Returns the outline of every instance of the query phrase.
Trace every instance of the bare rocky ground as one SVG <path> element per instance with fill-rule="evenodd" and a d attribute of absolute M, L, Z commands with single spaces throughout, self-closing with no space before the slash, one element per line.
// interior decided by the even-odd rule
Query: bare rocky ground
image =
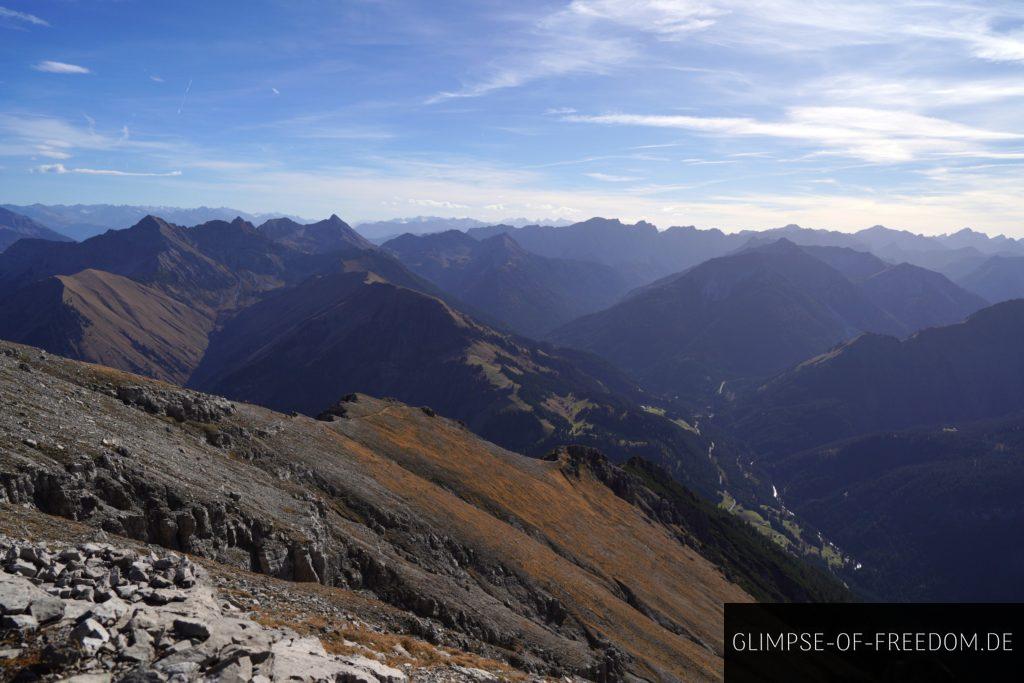
<path fill-rule="evenodd" d="M 122 539 L 28 509 L 4 505 L 0 537 L 0 680 L 149 681 L 334 681 L 352 683 L 527 680 L 526 676 L 496 662 L 388 631 L 397 625 L 386 618 L 387 608 L 353 595 L 348 609 L 342 606 L 346 596 L 324 596 L 313 590 L 295 590 L 295 585 L 244 572 Z M 361 619 L 362 613 L 376 618 L 372 622 Z"/>
<path fill-rule="evenodd" d="M 207 572 L 216 597 L 209 606 L 228 620 L 244 617 L 266 628 L 318 639 L 330 657 L 367 657 L 417 680 L 472 680 L 476 668 L 504 679 L 579 678 L 600 681 L 694 681 L 721 678 L 722 603 L 753 599 L 703 555 L 686 530 L 665 513 L 670 504 L 632 481 L 599 455 L 561 452 L 541 461 L 503 450 L 428 409 L 360 395 L 348 396 L 317 419 L 238 403 L 96 365 L 70 361 L 30 347 L 0 342 L 0 519 L 24 519 L 28 529 L 0 527 L 10 538 L 81 543 L 69 524 L 108 536 L 97 540 L 147 553 L 186 555 Z M 219 654 L 203 662 L 199 674 L 218 663 Z M 49 624 L 36 633 L 61 633 Z M 30 648 L 13 661 L 41 652 Z"/>

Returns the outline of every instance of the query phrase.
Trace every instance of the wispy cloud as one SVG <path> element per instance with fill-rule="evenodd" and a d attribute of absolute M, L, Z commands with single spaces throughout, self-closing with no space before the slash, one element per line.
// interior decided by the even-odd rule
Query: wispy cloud
<path fill-rule="evenodd" d="M 433 208 L 456 209 L 466 209 L 470 208 L 466 205 L 444 200 L 415 198 L 406 200 L 408 204 Z"/>
<path fill-rule="evenodd" d="M 812 143 L 825 153 L 846 155 L 872 162 L 902 162 L 914 160 L 923 154 L 956 151 L 968 153 L 976 149 L 982 155 L 985 151 L 979 143 L 1024 139 L 1020 134 L 988 130 L 938 118 L 900 111 L 847 107 L 793 107 L 788 110 L 785 118 L 775 121 L 764 121 L 752 118 L 708 117 L 669 115 L 608 114 L 598 115 L 569 115 L 564 120 L 586 123 L 680 129 L 719 136 L 780 138 Z"/>
<path fill-rule="evenodd" d="M 46 60 L 38 63 L 33 66 L 35 70 L 48 73 L 63 74 L 86 74 L 91 73 L 90 69 L 77 65 L 63 62 Z"/>
<path fill-rule="evenodd" d="M 593 179 L 605 182 L 618 183 L 631 182 L 639 179 L 633 176 L 626 176 L 602 173 L 600 172 L 592 172 L 590 173 L 585 173 L 584 175 Z"/>
<path fill-rule="evenodd" d="M 38 166 L 31 170 L 40 173 L 65 174 L 76 174 L 106 176 L 129 177 L 170 177 L 183 175 L 181 171 L 161 172 L 130 172 L 106 169 L 80 168 L 68 168 L 63 165 L 58 163 Z"/>
<path fill-rule="evenodd" d="M 191 89 L 193 81 L 194 80 L 190 79 L 183 93 L 182 99 L 179 105 L 177 112 L 179 116 L 182 112 L 186 99 Z"/>
<path fill-rule="evenodd" d="M 1017 78 L 972 78 L 955 76 L 894 78 L 862 73 L 848 73 L 811 81 L 802 90 L 808 94 L 839 102 L 854 102 L 861 106 L 903 107 L 918 110 L 955 106 L 976 105 L 1024 98 L 1024 80 Z"/>
<path fill-rule="evenodd" d="M 328 140 L 386 140 L 396 137 L 394 133 L 375 124 L 352 123 L 347 112 L 333 111 L 308 113 L 276 120 L 266 121 L 248 126 L 254 130 L 274 130 L 287 137 Z"/>
<path fill-rule="evenodd" d="M 172 146 L 168 143 L 161 141 L 129 139 L 125 126 L 120 129 L 117 136 L 97 132 L 95 119 L 83 114 L 88 127 L 75 126 L 62 119 L 43 116 L 33 116 L 20 113 L 0 113 L 0 138 L 8 142 L 9 154 L 30 154 L 47 150 L 58 150 L 66 153 L 75 150 L 166 150 Z"/>
<path fill-rule="evenodd" d="M 157 75 L 150 75 L 149 77 L 151 81 L 158 83 L 163 83 L 164 81 L 165 80 L 161 77 Z"/>
<path fill-rule="evenodd" d="M 440 92 L 427 99 L 427 104 L 434 104 L 450 99 L 479 97 L 498 90 L 518 87 L 539 79 L 583 73 L 603 74 L 633 59 L 637 53 L 636 48 L 629 40 L 622 37 L 593 30 L 596 17 L 590 10 L 590 3 L 573 3 L 566 8 L 543 16 L 531 23 L 511 51 L 487 64 L 482 75 L 466 83 L 459 89 Z"/>
<path fill-rule="evenodd" d="M 251 162 L 234 160 L 210 159 L 190 160 L 186 166 L 193 168 L 218 171 L 248 171 L 265 168 L 267 164 L 256 162 Z"/>
<path fill-rule="evenodd" d="M 72 154 L 53 147 L 52 145 L 41 144 L 36 147 L 37 154 L 52 159 L 65 160 L 71 158 Z"/>
<path fill-rule="evenodd" d="M 713 3 L 700 0 L 635 0 L 631 2 L 623 2 L 619 0 L 574 0 L 570 5 L 568 11 L 573 14 L 585 18 L 600 19 L 655 34 L 664 39 L 679 40 L 695 32 L 712 26 L 715 22 L 716 18 L 724 14 L 725 10 L 715 7 Z"/>
<path fill-rule="evenodd" d="M 856 46 L 941 40 L 962 45 L 973 57 L 994 61 L 1024 61 L 1024 32 L 999 31 L 997 19 L 1024 20 L 1024 7 L 1002 3 L 994 9 L 989 2 L 940 0 L 925 2 L 901 2 L 897 0 L 814 0 L 631 0 L 573 0 L 559 9 L 539 16 L 518 31 L 510 47 L 459 88 L 438 93 L 426 100 L 435 103 L 455 98 L 478 97 L 502 89 L 518 87 L 539 79 L 584 73 L 609 74 L 612 70 L 651 58 L 647 44 L 652 37 L 661 42 L 693 41 L 713 46 L 781 52 L 826 51 L 841 46 Z M 724 73 L 720 70 L 663 60 L 667 68 L 698 72 Z"/>
<path fill-rule="evenodd" d="M 27 24 L 46 27 L 51 26 L 48 22 L 35 15 L 10 9 L 0 5 L 0 22 L 5 22 Z"/>

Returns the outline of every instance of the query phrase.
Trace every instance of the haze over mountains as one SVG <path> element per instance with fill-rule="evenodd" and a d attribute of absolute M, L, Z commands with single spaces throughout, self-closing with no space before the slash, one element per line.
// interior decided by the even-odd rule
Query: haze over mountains
<path fill-rule="evenodd" d="M 729 233 L 685 227 L 659 231 L 652 225 L 597 218 L 564 227 L 498 225 L 394 237 L 380 246 L 334 215 L 316 223 L 277 216 L 257 226 L 241 217 L 182 226 L 155 216 L 78 242 L 58 241 L 46 232 L 16 241 L 0 254 L 0 337 L 277 410 L 332 420 L 351 411 L 341 397 L 355 393 L 388 397 L 462 423 L 478 437 L 534 458 L 570 444 L 595 448 L 616 463 L 638 458 L 655 463 L 684 488 L 750 522 L 762 537 L 875 597 L 941 599 L 952 594 L 964 564 L 939 556 L 938 538 L 916 545 L 926 535 L 897 502 L 898 487 L 912 481 L 923 509 L 942 506 L 950 476 L 968 476 L 967 453 L 1016 478 L 1011 416 L 1024 410 L 1020 300 L 1020 243 L 970 231 L 926 238 L 877 226 L 854 234 L 789 227 L 760 232 Z M 973 517 L 955 533 L 978 538 L 977 553 L 996 553 L 998 536 L 1019 514 L 1003 497 L 991 505 L 979 494 L 987 476 L 974 479 L 960 509 Z M 1024 566 L 1012 565 L 985 596 L 1005 594 L 1011 582 L 1024 579 Z M 867 519 L 884 525 L 901 543 L 896 551 L 872 537 Z M 864 460 L 873 443 L 907 460 Z M 954 439 L 953 427 L 974 436 Z"/>
<path fill-rule="evenodd" d="M 4 204 L 3 208 L 28 217 L 75 240 L 82 240 L 102 233 L 111 229 L 125 229 L 135 224 L 148 215 L 156 215 L 171 223 L 182 225 L 194 225 L 214 220 L 229 221 L 236 217 L 241 217 L 251 222 L 258 223 L 283 214 L 253 214 L 225 207 L 215 208 L 206 207 L 186 208 L 163 206 L 93 204 L 59 205 L 37 204 L 27 205 Z"/>
<path fill-rule="evenodd" d="M 582 315 L 602 309 L 613 303 L 627 291 L 627 282 L 615 269 L 598 263 L 545 257 L 526 251 L 508 235 L 498 234 L 480 241 L 460 231 L 453 230 L 424 236 L 404 235 L 384 243 L 383 248 L 392 253 L 412 270 L 458 298 L 508 325 L 512 330 L 537 339 L 553 329 Z"/>
<path fill-rule="evenodd" d="M 517 243 L 531 253 L 547 257 L 599 263 L 612 266 L 634 286 L 647 283 L 732 251 L 785 238 L 804 246 L 846 247 L 875 255 L 895 265 L 904 262 L 941 272 L 960 284 L 993 257 L 1024 256 L 1024 242 L 1000 235 L 992 237 L 969 228 L 948 235 L 928 236 L 877 226 L 851 233 L 804 228 L 794 225 L 760 231 L 748 230 L 731 233 L 693 227 L 673 227 L 660 231 L 648 223 L 627 224 L 615 219 L 593 218 L 576 224 L 562 219 L 547 220 L 509 219 L 492 225 L 473 218 L 416 217 L 356 224 L 356 231 L 377 245 L 404 234 L 428 234 L 456 229 L 478 238 L 503 232 L 512 234 Z M 170 223 L 188 225 L 240 217 L 256 225 L 281 216 L 303 225 L 304 219 L 278 214 L 251 214 L 234 209 L 96 205 L 35 205 L 3 206 L 52 230 L 78 240 L 112 229 L 123 229 L 135 224 L 147 214 L 159 215 Z"/>
<path fill-rule="evenodd" d="M 25 239 L 0 255 L 1 336 L 74 357 L 195 386 L 282 409 L 318 414 L 347 392 L 366 391 L 428 406 L 464 421 L 485 437 L 525 453 L 540 454 L 567 440 L 597 446 L 619 460 L 641 453 L 679 473 L 680 478 L 705 491 L 713 491 L 717 475 L 701 438 L 665 416 L 643 410 L 641 391 L 628 379 L 598 360 L 570 351 L 558 351 L 501 333 L 457 310 L 441 289 L 406 269 L 397 259 L 369 244 L 337 217 L 306 225 L 275 219 L 257 228 L 239 218 L 183 228 L 149 216 L 131 229 L 105 233 L 77 244 Z"/>
<path fill-rule="evenodd" d="M 746 400 L 737 403 L 737 427 L 764 457 L 798 450 L 858 434 L 927 425 L 956 423 L 1004 415 L 1024 408 L 1024 386 L 1018 381 L 1024 371 L 1024 351 L 1017 342 L 1024 329 L 1024 300 L 1014 300 L 980 310 L 962 323 L 925 330 L 905 340 L 879 335 L 865 335 L 808 360 L 768 381 Z"/>
<path fill-rule="evenodd" d="M 956 322 L 985 305 L 984 300 L 961 289 L 941 275 L 908 265 L 891 266 L 863 253 L 854 267 L 855 252 L 845 253 L 819 247 L 801 248 L 785 238 L 713 260 L 641 288 L 612 308 L 575 321 L 551 334 L 552 341 L 598 353 L 659 391 L 698 396 L 720 387 L 722 382 L 739 378 L 771 375 L 864 331 L 904 335 L 924 326 Z M 842 260 L 846 256 L 849 278 L 826 262 Z"/>
<path fill-rule="evenodd" d="M 472 218 L 446 218 L 434 216 L 415 216 L 415 217 L 359 223 L 356 228 L 360 233 L 375 243 L 380 243 L 405 234 L 422 235 L 457 230 L 464 232 L 474 228 L 484 227 L 491 224 Z M 542 225 L 560 227 L 573 223 L 564 219 L 546 219 L 508 218 L 498 223 L 519 227 L 530 225 Z"/>
<path fill-rule="evenodd" d="M 0 253 L 12 244 L 21 239 L 28 238 L 35 238 L 56 241 L 72 241 L 68 237 L 44 226 L 23 215 L 15 213 L 4 208 L 0 207 Z"/>

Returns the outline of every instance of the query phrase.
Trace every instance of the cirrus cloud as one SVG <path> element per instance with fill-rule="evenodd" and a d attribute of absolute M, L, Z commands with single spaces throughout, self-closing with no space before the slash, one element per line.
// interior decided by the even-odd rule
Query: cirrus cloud
<path fill-rule="evenodd" d="M 4 20 L 29 24 L 46 27 L 51 26 L 48 22 L 35 15 L 10 9 L 0 5 L 0 21 Z"/>
<path fill-rule="evenodd" d="M 161 172 L 130 172 L 107 169 L 79 168 L 67 168 L 63 164 L 47 164 L 38 166 L 31 170 L 40 173 L 96 175 L 103 176 L 132 177 L 173 177 L 182 175 L 181 171 Z"/>
<path fill-rule="evenodd" d="M 597 124 L 677 129 L 720 136 L 781 138 L 813 144 L 817 153 L 842 155 L 878 163 L 911 161 L 923 155 L 956 152 L 984 156 L 990 151 L 982 145 L 986 143 L 1024 139 L 1024 135 L 984 129 L 943 119 L 908 112 L 857 107 L 804 107 L 790 107 L 783 119 L 772 121 L 743 117 L 707 117 L 683 115 L 649 115 L 627 114 L 571 115 L 564 117 L 566 121 Z"/>
<path fill-rule="evenodd" d="M 90 69 L 78 65 L 57 61 L 45 60 L 34 65 L 33 68 L 38 71 L 47 73 L 64 74 L 87 74 L 91 73 Z"/>

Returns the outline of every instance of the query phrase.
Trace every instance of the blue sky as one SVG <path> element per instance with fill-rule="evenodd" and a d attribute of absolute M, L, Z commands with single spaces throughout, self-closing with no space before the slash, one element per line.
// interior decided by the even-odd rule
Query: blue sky
<path fill-rule="evenodd" d="M 1024 3 L 962 0 L 672 0 L 524 2 L 408 2 L 403 0 L 198 2 L 0 0 L 0 202 L 123 203 L 187 206 L 209 205 L 319 217 L 334 212 L 352 221 L 424 214 L 498 219 L 515 216 L 580 219 L 596 215 L 648 220 L 661 227 L 692 224 L 731 230 L 797 224 L 851 230 L 878 223 L 936 234 L 970 226 L 992 233 L 1024 236 Z"/>

